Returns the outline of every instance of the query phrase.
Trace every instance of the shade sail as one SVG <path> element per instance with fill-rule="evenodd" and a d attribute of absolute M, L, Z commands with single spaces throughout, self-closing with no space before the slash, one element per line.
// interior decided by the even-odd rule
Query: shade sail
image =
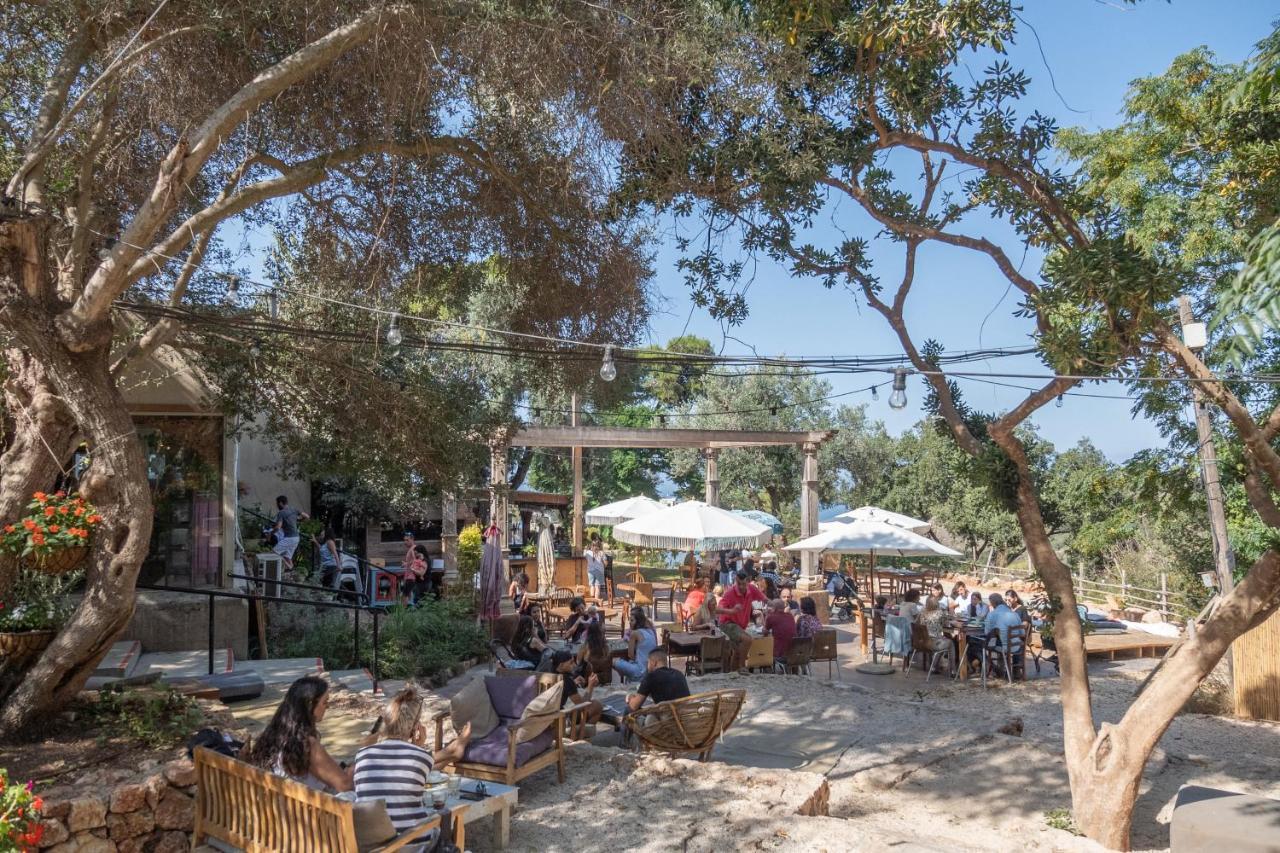
<path fill-rule="evenodd" d="M 735 548 L 755 548 L 768 541 L 774 535 L 769 527 L 735 513 L 697 501 L 688 501 L 632 520 L 614 527 L 613 536 L 616 540 L 639 547 L 672 550 L 713 550 Z"/>
<path fill-rule="evenodd" d="M 787 551 L 808 551 L 820 553 L 873 554 L 908 557 L 962 557 L 961 553 L 911 531 L 881 521 L 852 521 L 844 525 L 836 526 L 786 547 Z"/>
<path fill-rule="evenodd" d="M 662 504 L 646 496 L 640 495 L 627 498 L 600 506 L 587 511 L 584 516 L 585 523 L 596 525 L 615 525 L 650 514 L 663 508 Z"/>
<path fill-rule="evenodd" d="M 897 527 L 917 532 L 922 532 L 930 528 L 930 523 L 908 516 L 873 506 L 862 506 L 836 516 L 832 521 L 844 522 L 859 521 L 875 521 L 887 523 Z"/>

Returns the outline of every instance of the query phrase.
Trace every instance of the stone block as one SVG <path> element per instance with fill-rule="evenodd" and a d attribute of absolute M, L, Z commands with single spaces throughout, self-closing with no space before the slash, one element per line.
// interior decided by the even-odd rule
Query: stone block
<path fill-rule="evenodd" d="M 1170 825 L 1170 850 L 1174 853 L 1217 853 L 1222 850 L 1237 853 L 1259 853 L 1280 849 L 1280 800 L 1184 784 L 1176 798 Z"/>
<path fill-rule="evenodd" d="M 106 825 L 107 804 L 103 800 L 95 798 L 81 798 L 72 800 L 66 820 L 68 828 L 72 833 L 77 833 Z"/>
<path fill-rule="evenodd" d="M 192 831 L 194 827 L 195 805 L 194 799 L 172 788 L 164 793 L 154 812 L 156 826 L 161 829 L 172 830 Z"/>
<path fill-rule="evenodd" d="M 161 797 L 165 791 L 170 788 L 163 774 L 158 773 L 147 778 L 143 783 L 146 790 L 146 802 L 148 807 L 154 810 L 159 803 Z"/>
<path fill-rule="evenodd" d="M 41 813 L 45 818 L 58 819 L 64 818 L 69 814 L 71 801 L 75 794 L 72 790 L 64 788 L 55 788 L 40 792 L 44 803 Z"/>
<path fill-rule="evenodd" d="M 52 847 L 65 841 L 71 836 L 65 825 L 61 820 L 46 818 L 40 822 L 44 829 L 39 846 L 42 848 Z"/>
<path fill-rule="evenodd" d="M 196 773 L 193 762 L 189 759 L 181 759 L 167 764 L 163 771 L 164 776 L 171 786 L 182 788 L 195 785 L 197 780 Z"/>
<path fill-rule="evenodd" d="M 191 848 L 190 839 L 187 833 L 172 831 L 161 835 L 154 847 L 150 847 L 150 853 L 188 853 Z"/>
<path fill-rule="evenodd" d="M 129 784 L 119 786 L 113 790 L 110 801 L 109 812 L 123 814 L 135 812 L 147 805 L 147 787 L 143 784 Z"/>
<path fill-rule="evenodd" d="M 150 833 L 155 827 L 155 821 L 153 813 L 148 810 L 140 810 L 122 814 L 109 814 L 107 818 L 107 825 L 110 839 L 117 841 L 133 838 Z"/>

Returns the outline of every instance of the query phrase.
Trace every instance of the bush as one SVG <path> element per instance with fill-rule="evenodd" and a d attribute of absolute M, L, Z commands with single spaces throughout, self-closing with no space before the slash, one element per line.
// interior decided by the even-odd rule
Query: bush
<path fill-rule="evenodd" d="M 171 688 L 132 690 L 109 684 L 100 688 L 98 700 L 88 707 L 88 716 L 105 732 L 123 734 L 134 740 L 157 748 L 170 746 L 186 739 L 200 726 L 204 719 L 195 700 Z"/>
<path fill-rule="evenodd" d="M 483 549 L 483 537 L 481 528 L 477 523 L 466 527 L 459 533 L 457 543 L 457 567 L 458 577 L 456 588 L 470 591 L 474 586 L 474 579 L 479 570 Z"/>
<path fill-rule="evenodd" d="M 482 656 L 486 648 L 484 632 L 475 624 L 468 600 L 447 599 L 440 601 L 425 600 L 416 608 L 394 607 L 379 618 L 379 677 L 384 678 L 430 678 L 465 659 Z M 272 622 L 273 634 L 280 638 L 272 643 L 273 652 L 283 657 L 317 657 L 323 659 L 328 670 L 372 667 L 372 614 L 362 614 L 360 621 L 360 660 L 354 660 L 352 616 L 349 611 L 332 610 L 317 614 L 310 609 L 289 608 L 305 616 L 305 624 L 291 625 L 288 617 Z"/>

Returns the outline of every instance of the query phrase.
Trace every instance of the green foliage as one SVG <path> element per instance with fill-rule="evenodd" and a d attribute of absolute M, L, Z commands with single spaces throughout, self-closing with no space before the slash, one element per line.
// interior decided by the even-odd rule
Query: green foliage
<path fill-rule="evenodd" d="M 132 740 L 157 748 L 170 746 L 186 739 L 200 726 L 204 718 L 195 700 L 171 688 L 158 689 L 146 688 L 136 690 L 108 684 L 99 690 L 97 701 L 87 705 L 87 715 L 101 730 L 112 735 L 124 735 Z"/>
<path fill-rule="evenodd" d="M 1075 823 L 1070 809 L 1062 808 L 1057 808 L 1045 811 L 1044 815 L 1046 824 L 1051 828 L 1068 832 L 1077 836 L 1083 836 Z"/>
<path fill-rule="evenodd" d="M 458 580 L 454 587 L 466 590 L 473 589 L 475 577 L 479 570 L 483 551 L 483 533 L 479 524 L 472 524 L 465 527 L 459 532 L 457 543 L 457 564 Z"/>
<path fill-rule="evenodd" d="M 83 579 L 83 572 L 79 571 L 57 576 L 27 568 L 19 568 L 7 600 L 0 602 L 0 631 L 15 632 L 59 629 L 66 621 L 73 609 L 69 594 Z"/>

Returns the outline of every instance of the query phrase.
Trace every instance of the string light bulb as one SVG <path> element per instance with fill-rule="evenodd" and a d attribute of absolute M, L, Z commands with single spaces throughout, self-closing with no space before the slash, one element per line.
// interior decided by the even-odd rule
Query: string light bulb
<path fill-rule="evenodd" d="M 605 348 L 602 364 L 599 372 L 601 379 L 607 382 L 613 382 L 617 375 L 617 369 L 612 357 L 612 346 L 608 344 Z"/>
<path fill-rule="evenodd" d="M 386 333 L 386 341 L 389 346 L 393 347 L 397 347 L 403 342 L 403 334 L 398 325 L 396 315 L 393 315 L 389 326 Z"/>
<path fill-rule="evenodd" d="M 878 390 L 878 386 L 873 385 L 870 390 L 871 392 L 871 399 L 874 401 L 879 399 Z"/>
<path fill-rule="evenodd" d="M 1063 406 L 1064 400 L 1064 394 L 1059 394 L 1056 398 L 1055 403 L 1055 407 L 1060 408 Z"/>
<path fill-rule="evenodd" d="M 888 401 L 890 408 L 897 410 L 905 408 L 907 404 L 906 387 L 906 379 L 908 371 L 903 368 L 896 368 L 893 373 L 892 392 Z"/>
<path fill-rule="evenodd" d="M 226 305 L 235 305 L 237 301 L 240 282 L 239 276 L 231 276 L 228 280 L 227 288 L 223 300 Z"/>

